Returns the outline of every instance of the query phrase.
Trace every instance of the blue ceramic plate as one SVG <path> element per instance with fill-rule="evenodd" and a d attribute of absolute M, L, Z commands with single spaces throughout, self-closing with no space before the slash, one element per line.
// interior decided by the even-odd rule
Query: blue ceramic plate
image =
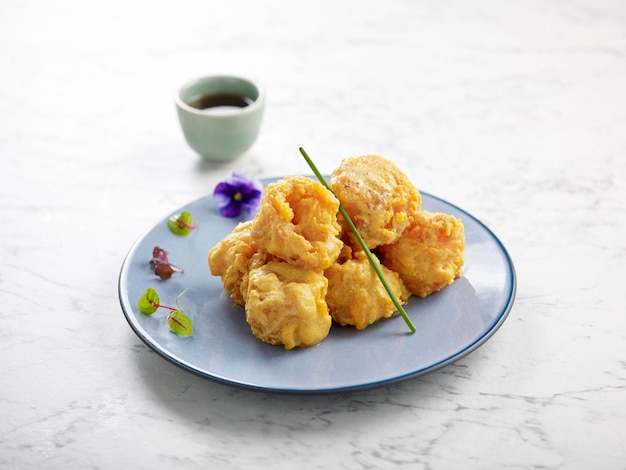
<path fill-rule="evenodd" d="M 220 216 L 210 194 L 174 212 L 189 210 L 200 225 L 188 237 L 180 237 L 170 232 L 166 224 L 170 214 L 148 231 L 134 244 L 123 263 L 119 279 L 119 296 L 124 315 L 135 333 L 151 348 L 163 357 L 186 370 L 223 383 L 257 390 L 308 393 L 350 390 L 381 385 L 427 373 L 453 362 L 470 353 L 490 338 L 503 323 L 513 304 L 516 288 L 515 270 L 506 249 L 490 230 L 470 214 L 438 198 L 422 192 L 423 209 L 453 214 L 463 220 L 466 238 L 464 276 L 442 290 L 423 299 L 412 297 L 405 308 L 418 330 L 412 335 L 400 316 L 381 320 L 362 331 L 334 324 L 329 335 L 320 345 L 311 348 L 290 350 L 263 343 L 250 332 L 243 309 L 233 305 L 223 289 L 220 279 L 211 275 L 207 263 L 208 250 L 244 219 L 228 219 Z M 171 332 L 166 322 L 167 311 L 161 309 L 151 316 L 140 314 L 136 302 L 149 286 L 157 289 L 162 304 L 175 306 L 176 295 L 189 288 L 179 303 L 193 321 L 194 334 L 184 339 Z M 170 262 L 185 269 L 164 282 L 155 276 L 149 265 L 155 245 L 168 251 Z M 274 180 L 263 180 L 264 186 Z"/>

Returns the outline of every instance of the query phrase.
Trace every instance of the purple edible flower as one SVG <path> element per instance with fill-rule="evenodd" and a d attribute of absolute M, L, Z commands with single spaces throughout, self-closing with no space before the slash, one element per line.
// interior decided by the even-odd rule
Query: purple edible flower
<path fill-rule="evenodd" d="M 241 174 L 235 171 L 231 171 L 228 178 L 218 184 L 215 188 L 213 195 L 216 201 L 220 214 L 225 217 L 236 217 L 240 215 L 242 209 L 251 214 L 256 210 L 262 197 L 263 187 L 260 181 L 256 180 L 250 180 Z"/>

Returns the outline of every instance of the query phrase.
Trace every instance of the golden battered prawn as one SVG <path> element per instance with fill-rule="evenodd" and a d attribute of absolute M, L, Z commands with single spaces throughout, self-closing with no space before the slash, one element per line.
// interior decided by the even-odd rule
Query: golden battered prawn
<path fill-rule="evenodd" d="M 221 277 L 225 290 L 236 305 L 244 306 L 244 299 L 240 289 L 243 278 L 247 276 L 250 266 L 251 260 L 256 251 L 251 242 L 250 228 L 253 221 L 247 221 L 237 225 L 234 230 L 218 243 L 209 251 L 208 258 L 208 264 L 212 275 Z"/>
<path fill-rule="evenodd" d="M 297 267 L 316 270 L 322 270 L 332 265 L 339 253 L 343 243 L 337 237 L 341 228 L 337 220 L 339 202 L 336 197 L 321 184 L 313 179 L 302 176 L 293 176 L 284 178 L 267 186 L 260 204 L 258 213 L 251 228 L 252 241 L 253 245 Z"/>
<path fill-rule="evenodd" d="M 380 156 L 369 155 L 344 159 L 330 177 L 330 186 L 355 225 L 367 246 L 371 249 L 381 245 L 390 244 L 396 241 L 411 224 L 415 215 L 421 210 L 421 195 L 405 174 L 392 162 Z M 339 218 L 345 224 L 342 217 Z"/>
<path fill-rule="evenodd" d="M 438 291 L 458 278 L 462 276 L 462 267 L 464 263 L 465 236 L 462 222 L 454 216 L 442 213 L 433 213 L 426 211 L 421 211 L 413 224 L 398 241 L 393 244 L 379 247 L 379 254 L 384 265 L 390 269 L 398 273 L 409 290 L 417 296 L 424 297 L 434 292 Z"/>
<path fill-rule="evenodd" d="M 328 282 L 321 271 L 302 269 L 282 261 L 270 261 L 250 270 L 247 281 L 246 310 L 246 321 L 250 324 L 253 334 L 266 343 L 277 345 L 283 345 L 285 349 L 314 346 L 324 340 L 329 332 L 332 321 L 325 300 Z"/>
<path fill-rule="evenodd" d="M 382 318 L 388 318 L 395 312 L 396 308 L 375 272 L 365 254 L 362 250 L 357 250 L 352 257 L 341 263 L 336 263 L 324 272 L 328 282 L 328 290 L 326 299 L 331 315 L 336 322 L 342 325 L 352 325 L 361 330 Z M 398 274 L 381 265 L 379 265 L 389 285 L 400 302 L 404 304 L 411 295 Z"/>

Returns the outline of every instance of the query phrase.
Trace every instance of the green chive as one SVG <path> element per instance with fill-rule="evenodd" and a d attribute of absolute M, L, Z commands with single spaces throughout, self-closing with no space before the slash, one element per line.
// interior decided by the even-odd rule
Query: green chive
<path fill-rule="evenodd" d="M 364 251 L 371 265 L 376 273 L 382 284 L 396 308 L 408 326 L 412 333 L 416 333 L 416 329 L 404 309 L 387 282 L 381 269 L 353 223 L 350 217 L 340 203 L 339 210 Z M 332 190 L 323 177 L 313 162 L 302 147 L 298 149 L 318 179 L 330 192 L 334 194 Z"/>

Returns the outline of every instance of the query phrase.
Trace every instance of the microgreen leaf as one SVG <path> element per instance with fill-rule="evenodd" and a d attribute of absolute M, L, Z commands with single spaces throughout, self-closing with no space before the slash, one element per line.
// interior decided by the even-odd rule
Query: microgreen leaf
<path fill-rule="evenodd" d="M 145 293 L 139 298 L 138 302 L 138 306 L 139 310 L 142 314 L 149 315 L 153 314 L 157 310 L 159 306 L 159 297 L 157 291 L 153 288 L 147 288 Z"/>
<path fill-rule="evenodd" d="M 185 210 L 178 214 L 172 215 L 168 220 L 168 226 L 171 231 L 175 234 L 181 236 L 188 236 L 197 226 L 197 222 L 194 226 L 193 221 L 193 217 L 191 213 Z"/>
<path fill-rule="evenodd" d="M 193 326 L 191 321 L 189 317 L 181 310 L 174 310 L 168 315 L 167 322 L 169 326 L 172 331 L 180 336 L 185 336 L 183 337 L 191 336 L 193 332 Z"/>
<path fill-rule="evenodd" d="M 340 203 L 339 209 L 346 222 L 365 253 L 370 263 L 388 294 L 394 305 L 408 326 L 412 333 L 416 333 L 416 329 L 409 317 L 386 280 L 383 273 L 375 259 L 359 233 L 347 212 Z M 334 194 L 332 190 L 304 149 L 300 146 L 299 150 L 309 166 L 321 184 L 329 191 Z"/>
<path fill-rule="evenodd" d="M 150 261 L 150 265 L 153 267 L 155 274 L 163 280 L 167 280 L 171 277 L 173 273 L 177 272 L 181 273 L 185 271 L 181 268 L 169 263 L 168 256 L 168 252 L 161 248 L 157 246 L 155 246 L 152 253 L 153 257 Z"/>
<path fill-rule="evenodd" d="M 168 315 L 167 322 L 171 330 L 175 333 L 181 336 L 191 336 L 193 331 L 193 326 L 191 320 L 181 308 L 179 303 L 179 299 L 186 293 L 188 289 L 187 288 L 176 297 L 176 304 L 178 308 L 177 310 L 174 310 Z"/>
<path fill-rule="evenodd" d="M 158 263 L 160 264 L 156 264 L 155 269 L 154 271 L 157 276 L 163 280 L 166 280 L 170 278 L 175 271 L 170 264 Z"/>
<path fill-rule="evenodd" d="M 168 252 L 158 246 L 155 246 L 152 253 L 153 257 L 151 261 L 151 263 L 169 263 L 168 256 Z"/>

